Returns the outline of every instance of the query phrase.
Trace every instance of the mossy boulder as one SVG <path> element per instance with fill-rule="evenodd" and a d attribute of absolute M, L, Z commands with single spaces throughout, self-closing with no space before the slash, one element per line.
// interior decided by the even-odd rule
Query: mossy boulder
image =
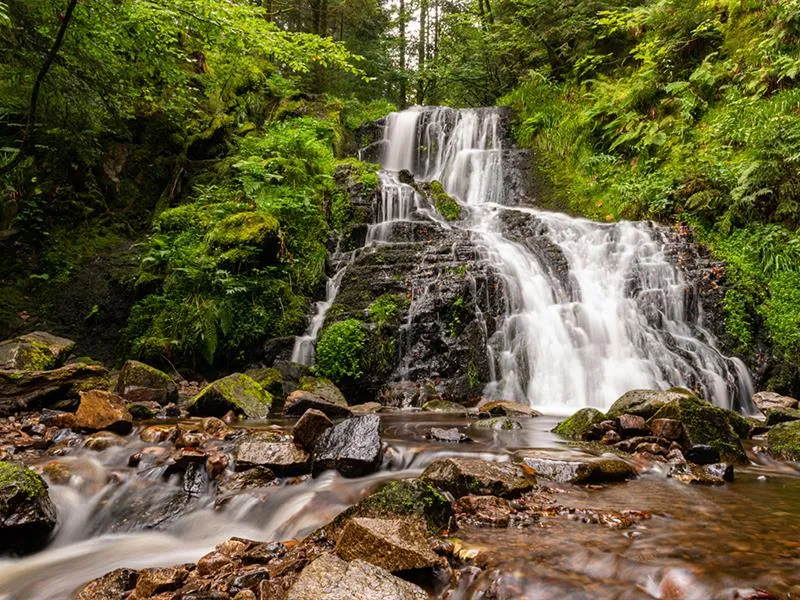
<path fill-rule="evenodd" d="M 231 264 L 238 264 L 253 259 L 260 261 L 277 262 L 281 246 L 280 228 L 278 220 L 274 217 L 261 212 L 248 212 L 235 213 L 223 219 L 207 234 L 206 239 L 210 247 L 219 253 L 219 260 Z"/>
<path fill-rule="evenodd" d="M 18 464 L 0 461 L 0 552 L 26 553 L 40 549 L 47 543 L 49 536 L 56 524 L 56 509 L 49 497 L 46 483 L 35 471 Z"/>
<path fill-rule="evenodd" d="M 250 377 L 274 397 L 284 395 L 284 377 L 280 370 L 272 367 L 247 370 L 245 374 Z"/>
<path fill-rule="evenodd" d="M 484 419 L 481 419 L 475 422 L 471 425 L 471 429 L 481 431 L 509 431 L 519 429 L 522 427 L 519 422 L 505 416 L 501 416 Z"/>
<path fill-rule="evenodd" d="M 624 414 L 634 415 L 649 419 L 666 403 L 688 396 L 694 396 L 690 391 L 680 388 L 672 388 L 668 390 L 660 390 L 640 389 L 628 391 L 613 403 L 606 413 L 607 418 L 613 420 Z"/>
<path fill-rule="evenodd" d="M 305 376 L 300 378 L 299 385 L 300 390 L 314 394 L 320 397 L 326 402 L 334 405 L 346 407 L 347 403 L 344 395 L 334 383 L 329 379 L 322 377 Z"/>
<path fill-rule="evenodd" d="M 589 432 L 593 425 L 598 424 L 603 421 L 607 420 L 607 416 L 602 412 L 593 408 L 584 408 L 579 410 L 571 416 L 559 423 L 552 431 L 560 436 L 571 439 L 580 440 Z"/>
<path fill-rule="evenodd" d="M 778 407 L 766 410 L 766 426 L 773 426 L 780 423 L 800 420 L 800 410 Z"/>
<path fill-rule="evenodd" d="M 770 430 L 767 437 L 767 445 L 771 454 L 778 458 L 791 461 L 800 461 L 800 421 L 783 422 L 777 425 Z"/>
<path fill-rule="evenodd" d="M 178 400 L 178 392 L 177 385 L 169 375 L 144 363 L 133 360 L 127 360 L 120 371 L 115 388 L 115 392 L 130 402 L 157 402 L 162 405 Z"/>
<path fill-rule="evenodd" d="M 13 339 L 0 342 L 0 369 L 9 370 L 34 371 L 41 371 L 51 369 L 62 363 L 64 359 L 75 346 L 75 342 L 66 338 L 62 338 L 42 331 L 37 331 Z"/>
<path fill-rule="evenodd" d="M 272 396 L 260 385 L 253 379 L 241 373 L 234 373 L 212 383 L 202 390 L 191 402 L 187 407 L 190 414 L 201 416 L 222 416 L 229 411 L 233 411 L 250 419 L 264 419 L 268 416 L 273 400 Z"/>
<path fill-rule="evenodd" d="M 467 411 L 465 407 L 458 403 L 440 399 L 426 401 L 422 406 L 422 410 L 427 412 L 444 413 L 448 413 L 465 415 Z"/>
<path fill-rule="evenodd" d="M 729 410 L 714 406 L 708 402 L 691 395 L 686 395 L 664 404 L 651 419 L 672 419 L 680 421 L 683 427 L 683 434 L 680 440 L 681 445 L 686 449 L 698 445 L 708 445 L 719 451 L 723 461 L 742 462 L 747 460 L 737 430 L 741 428 L 739 415 Z"/>

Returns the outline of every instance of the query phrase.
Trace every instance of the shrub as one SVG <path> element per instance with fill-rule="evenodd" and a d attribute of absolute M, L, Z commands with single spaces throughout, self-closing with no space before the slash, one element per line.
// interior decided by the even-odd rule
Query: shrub
<path fill-rule="evenodd" d="M 365 343 L 367 339 L 367 333 L 363 323 L 357 319 L 349 319 L 332 324 L 324 330 L 318 341 L 316 351 L 316 364 L 315 369 L 317 374 L 328 378 L 338 384 L 348 381 L 356 381 L 364 375 L 365 355 Z"/>

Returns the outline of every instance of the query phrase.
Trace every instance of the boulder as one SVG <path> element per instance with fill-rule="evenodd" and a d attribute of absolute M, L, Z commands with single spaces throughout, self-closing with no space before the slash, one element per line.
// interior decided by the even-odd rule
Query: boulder
<path fill-rule="evenodd" d="M 647 420 L 654 416 L 657 411 L 666 403 L 688 396 L 693 396 L 690 391 L 680 388 L 672 388 L 668 390 L 649 390 L 645 389 L 628 391 L 613 403 L 606 413 L 609 419 L 616 419 L 624 413 L 640 416 Z"/>
<path fill-rule="evenodd" d="M 344 526 L 335 548 L 335 553 L 343 559 L 349 561 L 361 559 L 392 572 L 413 569 L 429 568 L 440 564 L 441 559 L 431 551 L 426 539 L 426 529 L 424 521 L 418 517 L 376 519 L 376 518 L 351 518 Z"/>
<path fill-rule="evenodd" d="M 107 385 L 108 370 L 100 365 L 73 363 L 48 371 L 32 371 L 0 370 L 0 416 L 6 416 L 26 411 L 38 410 L 51 405 L 57 402 L 61 403 L 66 400 L 77 399 L 81 390 L 102 388 Z"/>
<path fill-rule="evenodd" d="M 36 472 L 22 465 L 0 461 L 0 552 L 26 553 L 41 549 L 47 542 L 56 524 L 56 509 L 48 494 L 46 483 Z"/>
<path fill-rule="evenodd" d="M 322 433 L 327 429 L 333 426 L 332 421 L 322 412 L 315 409 L 308 409 L 292 428 L 292 435 L 294 440 L 308 450 L 312 451 L 316 442 Z"/>
<path fill-rule="evenodd" d="M 800 421 L 791 421 L 774 426 L 769 432 L 767 436 L 767 446 L 771 454 L 778 458 L 791 461 L 800 461 Z"/>
<path fill-rule="evenodd" d="M 122 434 L 131 432 L 133 419 L 122 398 L 111 392 L 100 390 L 92 390 L 80 393 L 80 404 L 74 418 L 73 428 L 91 431 L 107 430 Z"/>
<path fill-rule="evenodd" d="M 781 407 L 776 407 L 774 408 L 766 409 L 765 416 L 766 414 L 766 425 L 770 427 L 780 423 L 800 420 L 800 410 Z"/>
<path fill-rule="evenodd" d="M 708 445 L 717 449 L 724 461 L 741 462 L 746 461 L 744 450 L 734 426 L 740 427 L 739 420 L 741 416 L 728 410 L 714 406 L 707 402 L 691 395 L 686 395 L 662 405 L 652 420 L 667 418 L 680 421 L 682 425 L 683 433 L 679 441 L 684 448 L 689 448 L 696 445 Z"/>
<path fill-rule="evenodd" d="M 453 402 L 440 399 L 426 401 L 421 407 L 424 412 L 448 413 L 466 415 L 467 410 L 463 405 Z"/>
<path fill-rule="evenodd" d="M 507 417 L 492 417 L 485 419 L 480 419 L 472 423 L 470 427 L 471 429 L 479 431 L 509 431 L 519 429 L 523 426 L 519 422 Z"/>
<path fill-rule="evenodd" d="M 434 427 L 430 429 L 426 436 L 429 440 L 451 443 L 464 443 L 474 441 L 470 437 L 460 431 L 456 428 L 449 428 L 447 429 Z"/>
<path fill-rule="evenodd" d="M 383 456 L 383 451 L 380 433 L 380 418 L 376 415 L 366 415 L 348 419 L 322 432 L 314 445 L 314 471 L 318 472 L 322 470 L 334 468 L 347 477 L 358 477 L 374 471 L 379 467 Z"/>
<path fill-rule="evenodd" d="M 272 402 L 272 396 L 250 377 L 240 373 L 234 373 L 212 383 L 202 390 L 191 402 L 188 407 L 189 413 L 193 415 L 222 417 L 229 411 L 244 415 L 247 419 L 261 420 L 266 419 L 269 413 Z"/>
<path fill-rule="evenodd" d="M 335 384 L 329 379 L 321 377 L 302 376 L 299 381 L 299 389 L 303 391 L 312 393 L 320 397 L 327 403 L 343 407 L 347 407 L 347 402 L 343 394 Z"/>
<path fill-rule="evenodd" d="M 570 439 L 582 440 L 591 431 L 593 426 L 598 424 L 607 419 L 606 415 L 597 409 L 591 408 L 584 408 L 579 410 L 571 416 L 558 424 L 552 431 L 557 434 Z"/>
<path fill-rule="evenodd" d="M 267 467 L 257 466 L 244 471 L 232 474 L 219 481 L 217 489 L 219 495 L 224 496 L 231 496 L 245 491 L 249 489 L 254 489 L 266 487 L 270 485 L 275 481 L 276 477 L 275 473 Z"/>
<path fill-rule="evenodd" d="M 505 417 L 520 416 L 534 417 L 541 416 L 539 412 L 526 405 L 511 401 L 501 400 L 491 400 L 479 404 L 478 408 L 480 412 L 485 412 L 495 416 L 507 416 Z"/>
<path fill-rule="evenodd" d="M 672 419 L 659 418 L 661 419 L 652 419 L 650 422 L 650 426 L 652 434 L 657 437 L 672 441 L 677 441 L 683 436 L 683 430 L 680 421 Z"/>
<path fill-rule="evenodd" d="M 373 600 L 377 599 L 406 600 L 428 600 L 428 594 L 420 588 L 393 575 L 386 570 L 362 560 L 356 560 L 349 563 L 332 554 L 323 554 L 306 566 L 288 592 L 286 600 Z"/>
<path fill-rule="evenodd" d="M 138 572 L 131 569 L 123 568 L 117 569 L 87 583 L 75 596 L 75 600 L 108 600 L 114 598 L 124 598 L 126 594 L 135 588 L 139 576 Z"/>
<path fill-rule="evenodd" d="M 530 450 L 519 450 L 514 455 L 514 460 L 523 463 L 534 470 L 537 475 L 549 479 L 563 483 L 583 484 L 612 482 L 625 480 L 636 477 L 636 471 L 629 463 L 613 455 L 608 454 L 600 457 L 587 457 L 565 456 L 561 453 Z"/>
<path fill-rule="evenodd" d="M 41 371 L 48 370 L 60 364 L 74 347 L 76 343 L 71 340 L 53 335 L 46 332 L 38 331 L 12 339 L 0 342 L 0 369 L 7 370 L 34 371 Z"/>
<path fill-rule="evenodd" d="M 752 396 L 752 401 L 761 412 L 766 414 L 768 410 L 777 408 L 798 409 L 798 400 L 794 398 L 773 392 L 762 391 L 757 393 Z"/>
<path fill-rule="evenodd" d="M 451 494 L 456 498 L 468 495 L 492 495 L 511 498 L 517 497 L 535 488 L 536 484 L 535 478 L 528 474 L 519 464 L 495 462 L 480 459 L 464 458 L 446 458 L 436 460 L 428 466 L 422 474 L 421 479 L 430 483 L 436 487 Z"/>
<path fill-rule="evenodd" d="M 331 418 L 336 418 L 349 417 L 351 413 L 350 409 L 345 405 L 332 403 L 323 397 L 311 392 L 302 390 L 294 390 L 286 399 L 284 406 L 283 413 L 288 416 L 300 416 L 310 409 L 318 410 Z"/>
<path fill-rule="evenodd" d="M 123 366 L 119 374 L 115 388 L 115 392 L 130 402 L 156 402 L 162 405 L 178 400 L 178 387 L 171 377 L 159 370 L 135 360 L 128 360 Z"/>
<path fill-rule="evenodd" d="M 241 438 L 237 444 L 234 457 L 236 471 L 242 471 L 258 466 L 264 467 L 269 469 L 279 476 L 296 476 L 310 472 L 311 458 L 307 451 L 293 441 L 275 441 L 275 436 L 271 434 L 251 433 Z"/>

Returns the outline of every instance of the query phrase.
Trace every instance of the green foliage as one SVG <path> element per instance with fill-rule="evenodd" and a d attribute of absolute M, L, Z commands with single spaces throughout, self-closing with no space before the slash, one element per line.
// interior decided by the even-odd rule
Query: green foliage
<path fill-rule="evenodd" d="M 371 322 L 381 328 L 386 326 L 395 327 L 399 324 L 399 319 L 402 313 L 408 306 L 410 302 L 406 297 L 400 294 L 392 294 L 388 293 L 380 296 L 368 306 L 367 311 Z"/>
<path fill-rule="evenodd" d="M 315 371 L 321 376 L 327 377 L 340 386 L 344 382 L 357 380 L 364 375 L 365 355 L 365 344 L 368 336 L 363 323 L 357 319 L 348 319 L 330 325 L 322 333 L 316 346 L 316 362 Z"/>

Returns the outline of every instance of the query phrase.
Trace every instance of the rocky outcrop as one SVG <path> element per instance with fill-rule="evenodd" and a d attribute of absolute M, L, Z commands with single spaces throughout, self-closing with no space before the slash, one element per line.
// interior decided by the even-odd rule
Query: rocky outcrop
<path fill-rule="evenodd" d="M 47 371 L 32 371 L 0 370 L 0 416 L 6 416 L 25 411 L 37 410 L 57 403 L 61 405 L 77 399 L 81 390 L 101 388 L 107 384 L 108 370 L 101 365 L 78 363 L 71 363 L 62 367 Z"/>
<path fill-rule="evenodd" d="M 46 544 L 50 535 L 56 524 L 56 509 L 49 497 L 46 484 L 37 473 L 21 465 L 0 461 L 0 552 L 24 553 L 38 550 Z"/>
<path fill-rule="evenodd" d="M 188 405 L 188 410 L 191 415 L 221 417 L 231 410 L 250 419 L 264 419 L 268 416 L 272 402 L 272 396 L 261 387 L 256 381 L 241 373 L 235 373 L 214 382 L 201 391 Z"/>
<path fill-rule="evenodd" d="M 120 371 L 115 388 L 115 392 L 130 402 L 156 402 L 163 405 L 178 400 L 178 387 L 171 377 L 161 371 L 143 363 L 133 360 L 128 360 Z"/>

